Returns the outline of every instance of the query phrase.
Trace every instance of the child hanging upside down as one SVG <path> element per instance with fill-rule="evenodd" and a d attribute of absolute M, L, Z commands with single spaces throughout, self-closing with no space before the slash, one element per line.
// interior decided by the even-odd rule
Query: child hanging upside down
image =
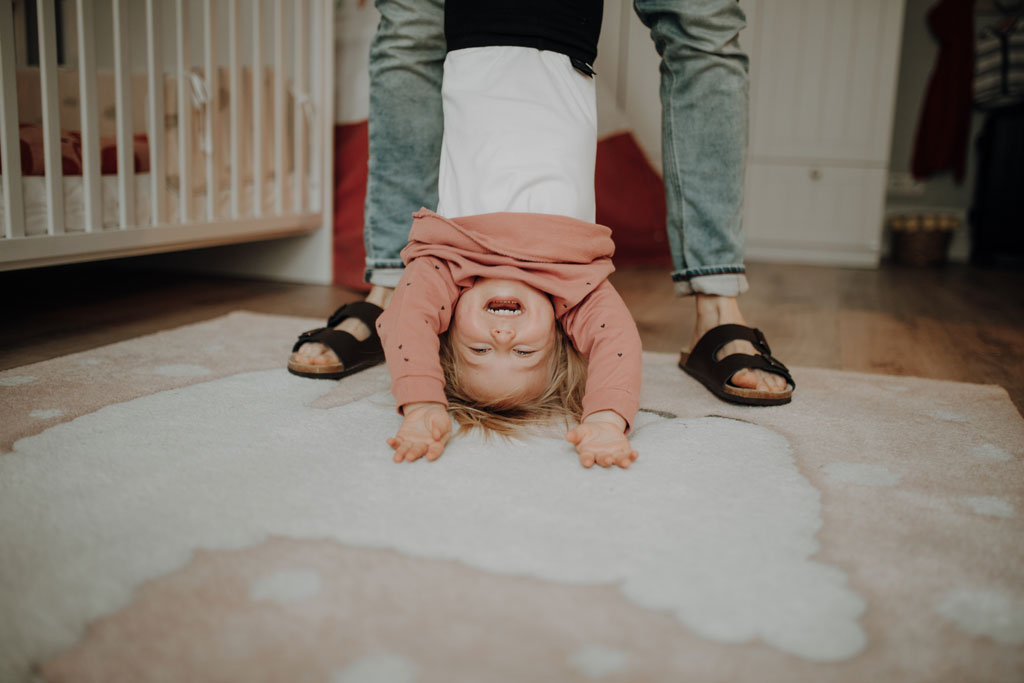
<path fill-rule="evenodd" d="M 572 42 L 546 50 L 516 45 L 477 45 L 491 36 L 470 2 L 445 8 L 450 52 L 445 60 L 442 94 L 445 119 L 440 168 L 438 213 L 423 209 L 415 214 L 409 243 L 401 255 L 406 268 L 391 301 L 377 323 L 403 424 L 389 442 L 396 462 L 439 458 L 451 435 L 449 412 L 463 428 L 479 427 L 505 434 L 558 417 L 576 423 L 566 434 L 584 466 L 627 467 L 638 457 L 626 438 L 637 412 L 641 373 L 641 340 L 627 307 L 608 281 L 614 248 L 609 229 L 594 223 L 594 164 L 596 145 L 596 107 L 590 55 Z M 592 48 L 600 28 L 600 3 L 584 22 Z"/>
<path fill-rule="evenodd" d="M 612 272 L 610 231 L 605 227 L 563 216 L 522 213 L 485 214 L 449 220 L 425 209 L 417 213 L 403 257 L 407 267 L 390 304 L 377 322 L 392 381 L 392 391 L 405 418 L 397 434 L 387 442 L 395 449 L 394 461 L 439 458 L 450 436 L 449 408 L 463 426 L 477 425 L 507 434 L 518 427 L 563 416 L 582 422 L 565 436 L 575 446 L 582 464 L 627 467 L 637 458 L 626 437 L 637 412 L 641 373 L 641 343 L 627 307 L 606 278 Z"/>

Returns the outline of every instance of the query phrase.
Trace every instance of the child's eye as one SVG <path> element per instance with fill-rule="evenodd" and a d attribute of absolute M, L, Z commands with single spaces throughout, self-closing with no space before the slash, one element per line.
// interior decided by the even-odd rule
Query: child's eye
<path fill-rule="evenodd" d="M 483 347 L 478 348 L 476 347 L 469 347 L 472 352 L 476 354 L 480 355 L 487 352 L 489 348 Z"/>
<path fill-rule="evenodd" d="M 535 352 L 531 350 L 514 349 L 515 353 L 520 356 L 527 356 L 531 355 Z"/>

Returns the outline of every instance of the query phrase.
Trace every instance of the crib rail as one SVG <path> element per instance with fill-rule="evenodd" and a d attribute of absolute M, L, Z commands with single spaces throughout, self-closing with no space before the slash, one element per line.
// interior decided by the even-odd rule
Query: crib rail
<path fill-rule="evenodd" d="M 150 0 L 137 4 L 129 0 L 113 0 L 111 14 L 98 17 L 92 0 L 77 0 L 72 4 L 79 113 L 73 120 L 61 120 L 62 104 L 58 86 L 56 2 L 35 0 L 38 19 L 39 85 L 44 168 L 42 179 L 46 209 L 45 232 L 27 221 L 26 187 L 39 181 L 22 169 L 21 113 L 25 92 L 20 92 L 12 0 L 0 0 L 0 221 L 0 270 L 259 240 L 330 229 L 330 149 L 333 130 L 333 0 Z M 116 153 L 116 185 L 104 180 L 101 168 L 101 104 L 96 41 L 98 24 L 109 21 L 112 36 Z M 63 174 L 62 131 L 80 130 L 81 179 Z M 145 134 L 148 151 L 148 178 L 136 177 L 136 135 Z M 144 77 L 146 92 L 141 111 L 133 111 L 133 83 Z M 116 221 L 104 220 L 104 210 L 116 203 Z M 144 34 L 144 54 L 132 54 L 139 44 L 134 33 Z M 70 220 L 68 194 L 73 195 L 76 222 Z M 169 137 L 168 120 L 176 126 Z"/>

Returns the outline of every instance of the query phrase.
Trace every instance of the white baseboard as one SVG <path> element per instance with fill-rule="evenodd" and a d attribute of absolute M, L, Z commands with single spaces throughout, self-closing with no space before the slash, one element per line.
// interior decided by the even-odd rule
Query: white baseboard
<path fill-rule="evenodd" d="M 745 260 L 754 262 L 759 261 L 763 262 L 837 266 L 863 268 L 877 268 L 880 261 L 880 252 L 876 249 L 840 247 L 797 247 L 790 245 L 774 245 L 763 242 L 748 242 L 745 248 Z"/>

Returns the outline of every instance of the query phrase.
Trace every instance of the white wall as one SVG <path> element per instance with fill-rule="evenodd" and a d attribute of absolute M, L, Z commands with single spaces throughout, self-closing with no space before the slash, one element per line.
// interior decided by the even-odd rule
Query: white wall
<path fill-rule="evenodd" d="M 599 132 L 603 135 L 628 125 L 650 161 L 660 173 L 662 165 L 661 156 L 661 108 L 659 91 L 660 75 L 659 69 L 660 59 L 647 29 L 637 17 L 629 0 L 605 0 L 602 28 L 595 67 L 598 86 Z"/>

